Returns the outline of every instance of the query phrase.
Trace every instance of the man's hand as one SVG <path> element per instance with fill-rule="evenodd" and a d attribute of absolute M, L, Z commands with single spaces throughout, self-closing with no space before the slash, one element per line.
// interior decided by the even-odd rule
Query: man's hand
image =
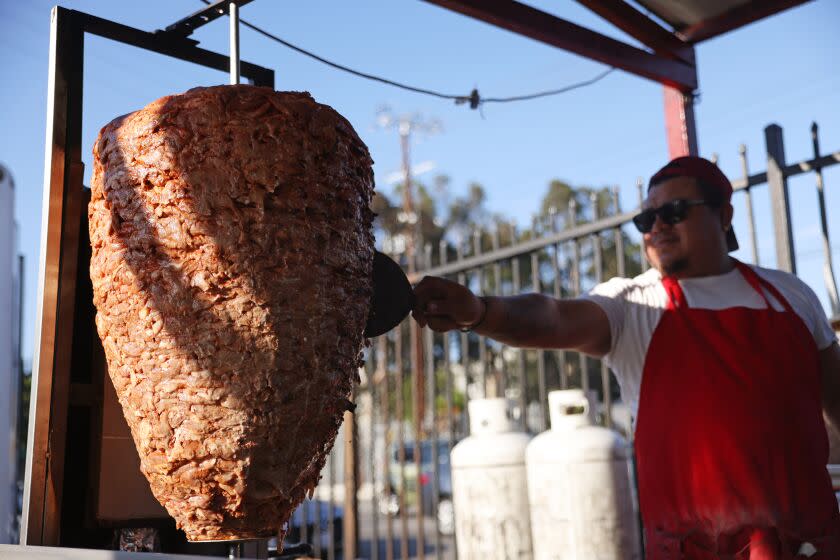
<path fill-rule="evenodd" d="M 441 332 L 473 326 L 478 322 L 486 311 L 484 302 L 467 288 L 457 283 L 442 278 L 426 276 L 416 287 L 414 291 L 416 302 L 412 315 L 421 327 L 428 325 L 434 331 Z"/>

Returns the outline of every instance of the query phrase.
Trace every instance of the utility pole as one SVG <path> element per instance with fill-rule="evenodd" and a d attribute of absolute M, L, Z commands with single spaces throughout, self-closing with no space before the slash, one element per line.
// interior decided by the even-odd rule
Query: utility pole
<path fill-rule="evenodd" d="M 402 158 L 402 167 L 404 180 L 403 189 L 403 211 L 405 219 L 412 231 L 407 240 L 408 272 L 413 275 L 416 271 L 416 246 L 422 246 L 422 227 L 419 214 L 414 212 L 413 197 L 413 187 L 410 154 L 410 141 L 413 121 L 406 119 L 400 119 L 398 126 Z"/>
<path fill-rule="evenodd" d="M 396 128 L 399 134 L 402 159 L 403 183 L 403 209 L 401 222 L 407 224 L 409 232 L 406 238 L 406 254 L 409 277 L 417 272 L 418 247 L 422 247 L 422 223 L 419 212 L 414 212 L 413 187 L 410 156 L 411 136 L 413 132 L 435 133 L 441 128 L 437 120 L 427 121 L 417 114 L 395 116 L 389 107 L 382 107 L 377 113 L 377 124 L 384 129 Z M 422 498 L 422 490 L 419 485 L 419 475 L 422 471 L 422 442 L 424 438 L 423 423 L 425 412 L 424 352 L 421 333 L 416 322 L 410 320 L 411 360 L 413 387 L 414 460 L 418 475 L 417 498 L 417 519 L 418 523 L 417 542 L 417 552 L 419 560 L 424 560 L 424 516 Z"/>
<path fill-rule="evenodd" d="M 415 210 L 414 195 L 413 173 L 411 163 L 411 152 L 412 134 L 417 133 L 434 134 L 441 130 L 441 123 L 436 119 L 425 119 L 420 113 L 397 115 L 388 106 L 382 106 L 377 112 L 377 127 L 384 129 L 397 129 L 400 141 L 403 184 L 402 201 L 402 211 L 398 217 L 398 221 L 406 225 L 409 232 L 405 237 L 406 252 L 408 271 L 411 275 L 417 272 L 418 247 L 423 245 L 421 209 Z"/>

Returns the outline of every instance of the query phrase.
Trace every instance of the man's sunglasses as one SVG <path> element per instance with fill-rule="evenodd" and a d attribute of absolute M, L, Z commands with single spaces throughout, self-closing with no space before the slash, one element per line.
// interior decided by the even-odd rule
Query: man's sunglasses
<path fill-rule="evenodd" d="M 642 233 L 647 233 L 651 231 L 656 220 L 657 215 L 665 223 L 669 225 L 673 225 L 683 221 L 686 217 L 690 207 L 709 204 L 704 200 L 695 200 L 678 199 L 668 202 L 657 208 L 648 208 L 632 218 L 637 229 Z"/>

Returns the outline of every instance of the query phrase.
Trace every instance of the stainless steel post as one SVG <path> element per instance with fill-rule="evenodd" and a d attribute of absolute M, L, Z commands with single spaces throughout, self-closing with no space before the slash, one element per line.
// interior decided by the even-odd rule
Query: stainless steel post
<path fill-rule="evenodd" d="M 239 8 L 236 2 L 230 2 L 229 7 L 230 23 L 230 84 L 235 85 L 240 83 L 240 61 L 239 38 Z"/>

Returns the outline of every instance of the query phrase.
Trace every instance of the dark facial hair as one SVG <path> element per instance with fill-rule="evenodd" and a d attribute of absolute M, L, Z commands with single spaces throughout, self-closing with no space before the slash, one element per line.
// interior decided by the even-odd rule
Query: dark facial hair
<path fill-rule="evenodd" d="M 689 262 L 687 258 L 682 258 L 676 260 L 672 262 L 667 266 L 663 266 L 663 271 L 665 276 L 671 276 L 688 268 Z"/>

